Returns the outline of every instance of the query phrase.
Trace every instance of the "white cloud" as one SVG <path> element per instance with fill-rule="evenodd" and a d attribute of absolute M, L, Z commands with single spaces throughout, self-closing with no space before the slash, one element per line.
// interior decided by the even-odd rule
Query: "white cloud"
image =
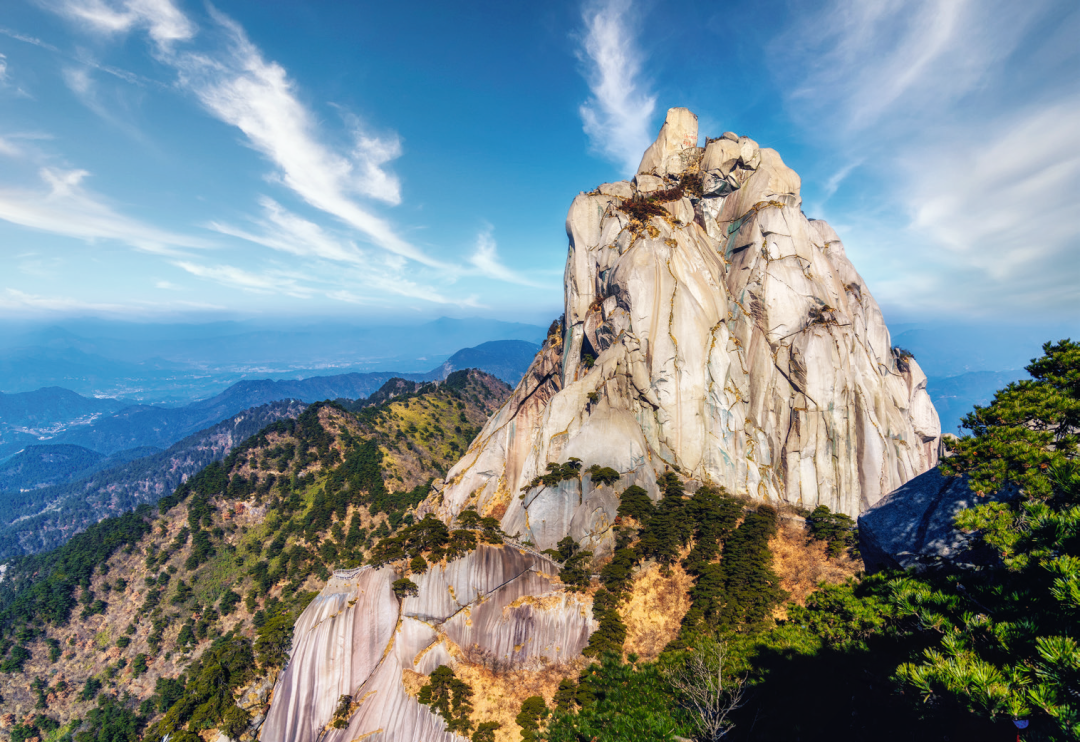
<path fill-rule="evenodd" d="M 125 311 L 126 306 L 119 304 L 96 302 L 88 302 L 68 297 L 53 297 L 37 295 L 10 288 L 6 288 L 0 295 L 0 307 L 9 310 L 44 310 L 65 312 L 74 311 L 84 311 L 114 313 Z"/>
<path fill-rule="evenodd" d="M 272 294 L 279 294 L 297 298 L 310 298 L 314 292 L 311 288 L 301 284 L 294 275 L 271 271 L 258 273 L 227 265 L 208 266 L 182 260 L 173 262 L 174 265 L 193 275 L 231 287 L 255 293 Z"/>
<path fill-rule="evenodd" d="M 65 84 L 80 102 L 99 117 L 136 138 L 142 138 L 141 134 L 130 122 L 129 117 L 118 117 L 112 108 L 101 101 L 97 84 L 91 75 L 90 68 L 84 66 L 65 68 L 62 73 Z"/>
<path fill-rule="evenodd" d="M 476 248 L 469 260 L 470 264 L 483 276 L 506 282 L 533 287 L 538 287 L 539 285 L 507 267 L 500 260 L 497 253 L 497 245 L 493 235 L 493 229 L 490 225 L 484 228 L 477 237 Z"/>
<path fill-rule="evenodd" d="M 0 34 L 19 41 L 43 48 L 53 52 L 59 52 L 59 49 L 53 45 L 43 41 L 39 38 L 20 33 L 4 27 L 0 27 Z"/>
<path fill-rule="evenodd" d="M 0 53 L 0 85 L 7 83 L 7 59 L 4 54 Z"/>
<path fill-rule="evenodd" d="M 225 307 L 205 303 L 182 301 L 163 303 L 136 302 L 128 304 L 88 301 L 71 297 L 37 295 L 10 288 L 0 290 L 0 309 L 27 314 L 33 314 L 45 312 L 66 314 L 83 312 L 141 317 L 145 317 L 149 314 L 160 315 L 183 311 L 197 310 L 204 311 L 222 311 Z"/>
<path fill-rule="evenodd" d="M 86 170 L 65 170 L 53 168 L 42 168 L 39 173 L 46 189 L 0 189 L 0 219 L 31 228 L 86 240 L 105 239 L 116 240 L 148 252 L 173 253 L 179 247 L 199 248 L 210 246 L 205 240 L 162 230 L 118 213 L 97 195 L 83 187 L 82 182 L 89 174 Z"/>
<path fill-rule="evenodd" d="M 57 6 L 58 11 L 80 24 L 84 24 L 100 32 L 111 33 L 125 33 L 136 28 L 145 28 L 153 40 L 162 46 L 192 38 L 198 29 L 170 0 L 122 0 L 116 3 L 105 0 L 66 0 Z"/>
<path fill-rule="evenodd" d="M 225 48 L 209 52 L 181 51 L 174 42 L 195 38 L 196 26 L 169 0 L 64 0 L 59 12 L 84 23 L 85 28 L 111 34 L 145 27 L 157 44 L 158 59 L 177 70 L 182 87 L 191 92 L 211 115 L 243 131 L 250 145 L 278 167 L 274 177 L 312 206 L 339 219 L 366 235 L 377 246 L 428 266 L 442 265 L 400 237 L 390 223 L 357 203 L 355 196 L 373 198 L 393 205 L 401 202 L 400 181 L 383 166 L 402 154 L 398 135 L 377 136 L 361 128 L 355 116 L 351 121 L 355 140 L 347 152 L 338 152 L 325 143 L 328 138 L 318 130 L 314 117 L 298 99 L 294 85 L 281 65 L 266 60 L 239 25 L 210 6 L 209 13 L 228 39 Z"/>
<path fill-rule="evenodd" d="M 1080 98 L 1029 111 L 959 140 L 944 143 L 925 153 L 934 164 L 933 168 L 911 166 L 907 175 L 912 186 L 906 194 L 906 204 L 911 217 L 911 229 L 948 253 L 943 258 L 958 262 L 963 269 L 991 285 L 1024 291 L 1023 285 L 1046 287 L 1045 297 L 1032 296 L 1033 306 L 1060 304 L 1062 298 L 1080 299 L 1080 201 L 1075 197 L 1080 188 Z"/>
<path fill-rule="evenodd" d="M 638 48 L 631 25 L 631 0 L 601 0 L 586 5 L 582 13 L 586 31 L 579 57 L 587 66 L 586 78 L 593 96 L 579 108 L 585 130 L 594 148 L 628 174 L 635 173 L 643 152 L 653 140 L 651 121 L 657 97 L 649 93 L 639 78 L 644 56 Z"/>
<path fill-rule="evenodd" d="M 935 117 L 985 82 L 995 68 L 1013 52 L 1023 31 L 1035 17 L 1038 1 L 1022 6 L 997 0 L 888 0 L 856 3 L 839 0 L 820 9 L 797 14 L 788 30 L 774 45 L 778 76 L 797 81 L 788 91 L 789 102 L 808 118 L 824 115 L 830 120 L 825 125 L 841 132 L 862 131 L 872 126 L 895 123 L 908 126 L 921 117 Z"/>
<path fill-rule="evenodd" d="M 267 197 L 262 197 L 259 202 L 263 208 L 264 218 L 256 221 L 260 231 L 253 232 L 218 222 L 211 222 L 208 227 L 216 231 L 287 253 L 349 263 L 363 263 L 366 258 L 366 254 L 350 242 L 340 240 L 326 232 L 322 227 L 287 210 L 275 201 Z"/>
<path fill-rule="evenodd" d="M 839 0 L 823 6 L 797 6 L 788 28 L 770 47 L 777 81 L 784 91 L 796 127 L 812 138 L 816 152 L 832 152 L 832 162 L 853 163 L 819 176 L 832 219 L 852 225 L 845 237 L 853 260 L 887 308 L 911 315 L 944 312 L 970 316 L 1014 315 L 1020 308 L 1027 315 L 1080 312 L 1080 209 L 1073 194 L 1080 192 L 1080 98 L 1075 84 L 1076 34 L 1045 34 L 1046 26 L 1075 29 L 1080 23 L 1078 9 L 1046 0 L 1036 0 L 1020 5 L 1002 0 L 886 0 L 856 3 Z M 853 167 L 859 167 L 860 195 L 831 201 Z"/>
<path fill-rule="evenodd" d="M 213 58 L 202 54 L 164 54 L 164 58 L 178 69 L 182 85 L 191 91 L 211 114 L 242 131 L 251 145 L 278 166 L 277 178 L 310 205 L 336 217 L 369 237 L 379 247 L 432 267 L 441 264 L 401 238 L 389 223 L 360 205 L 353 196 L 368 196 L 394 205 L 401 201 L 399 180 L 382 167 L 402 151 L 396 135 L 381 137 L 358 133 L 355 144 L 348 154 L 336 152 L 323 143 L 327 138 L 319 134 L 312 116 L 297 98 L 294 85 L 280 65 L 266 61 L 237 24 L 216 12 L 213 16 L 228 33 L 230 44 L 226 52 Z"/>

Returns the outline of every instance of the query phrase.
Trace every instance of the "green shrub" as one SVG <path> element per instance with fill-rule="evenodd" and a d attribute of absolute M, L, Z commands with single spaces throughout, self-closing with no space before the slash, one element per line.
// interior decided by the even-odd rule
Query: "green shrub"
<path fill-rule="evenodd" d="M 837 557 L 845 551 L 854 548 L 857 544 L 858 534 L 854 520 L 845 514 L 831 512 L 827 506 L 819 505 L 807 518 L 807 525 L 810 536 L 814 540 L 827 542 L 827 552 L 829 557 Z"/>
<path fill-rule="evenodd" d="M 595 465 L 589 468 L 588 472 L 594 485 L 609 486 L 613 485 L 619 480 L 620 476 L 619 472 L 610 467 L 600 467 Z"/>
<path fill-rule="evenodd" d="M 541 696 L 532 696 L 524 700 L 515 721 L 521 730 L 521 742 L 536 742 L 541 739 L 540 734 L 542 725 L 546 720 L 550 712 Z"/>
<path fill-rule="evenodd" d="M 472 710 L 471 700 L 472 692 L 468 685 L 456 677 L 452 670 L 444 665 L 440 665 L 429 677 L 429 682 L 421 687 L 418 697 L 420 703 L 428 705 L 446 721 L 449 731 L 466 735 L 472 727 L 469 717 Z"/>
<path fill-rule="evenodd" d="M 418 586 L 410 580 L 406 578 L 401 578 L 392 582 L 392 590 L 399 600 L 402 600 L 406 597 L 418 595 Z"/>
<path fill-rule="evenodd" d="M 647 523 L 656 510 L 646 490 L 636 484 L 623 491 L 620 497 L 620 505 L 617 511 L 618 516 L 633 518 L 643 525 Z"/>

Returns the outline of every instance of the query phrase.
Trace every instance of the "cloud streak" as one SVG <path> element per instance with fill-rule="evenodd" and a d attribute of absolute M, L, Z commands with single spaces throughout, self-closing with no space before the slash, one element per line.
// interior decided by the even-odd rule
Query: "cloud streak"
<path fill-rule="evenodd" d="M 644 57 L 638 45 L 631 25 L 631 0 L 602 0 L 588 3 L 583 10 L 585 34 L 577 57 L 586 65 L 585 76 L 592 95 L 579 109 L 586 133 L 594 150 L 620 167 L 624 174 L 633 174 L 639 165 L 642 154 L 652 141 L 652 117 L 655 110 L 656 98 L 639 78 Z"/>
<path fill-rule="evenodd" d="M 367 236 L 376 246 L 428 266 L 442 267 L 442 263 L 400 237 L 392 225 L 357 202 L 357 196 L 375 199 L 392 205 L 401 203 L 400 181 L 384 167 L 402 153 L 400 139 L 396 134 L 378 137 L 363 129 L 355 117 L 350 118 L 354 141 L 348 151 L 336 151 L 324 143 L 328 138 L 320 133 L 312 115 L 297 97 L 295 85 L 283 67 L 266 59 L 236 22 L 210 7 L 211 18 L 225 37 L 224 47 L 211 53 L 181 50 L 176 42 L 193 40 L 198 28 L 168 0 L 124 0 L 115 4 L 100 0 L 69 0 L 61 6 L 61 13 L 102 34 L 116 34 L 144 28 L 155 42 L 157 58 L 177 71 L 181 87 L 191 93 L 208 113 L 243 132 L 249 144 L 276 166 L 275 178 L 310 205 L 337 218 Z"/>
<path fill-rule="evenodd" d="M 892 118 L 910 125 L 913 119 L 937 116 L 984 83 L 991 71 L 1014 51 L 1023 31 L 1034 19 L 1033 5 L 1028 7 L 972 0 L 915 0 L 908 2 L 891 1 L 885 2 L 832 2 L 819 12 L 798 15 L 789 31 L 773 44 L 779 74 L 789 78 L 793 70 L 801 77 L 787 92 L 788 102 L 807 117 L 824 115 L 841 123 L 840 131 L 850 133 L 881 125 L 890 113 L 902 113 Z"/>
<path fill-rule="evenodd" d="M 479 274 L 486 277 L 509 283 L 533 287 L 540 287 L 540 285 L 505 266 L 498 257 L 497 244 L 493 235 L 494 228 L 489 225 L 482 230 L 477 238 L 476 248 L 469 261 Z"/>
<path fill-rule="evenodd" d="M 170 0 L 125 0 L 119 3 L 111 3 L 104 0 L 70 0 L 58 6 L 59 12 L 77 23 L 88 25 L 98 31 L 110 34 L 125 33 L 137 28 L 145 29 L 151 38 L 159 45 L 167 45 L 192 38 L 198 29 Z"/>
<path fill-rule="evenodd" d="M 1062 15 L 1060 4 L 1038 0 L 1020 6 L 995 0 L 892 0 L 873 3 L 834 2 L 794 16 L 789 28 L 772 43 L 777 75 L 796 126 L 813 135 L 818 151 L 832 147 L 837 160 L 858 166 L 861 195 L 851 199 L 833 198 L 851 169 L 845 166 L 823 185 L 831 218 L 853 225 L 848 248 L 871 286 L 888 309 L 915 316 L 944 311 L 971 316 L 1011 315 L 1021 306 L 1027 316 L 1080 312 L 1080 225 L 1080 208 L 1072 195 L 1080 191 L 1080 133 L 1075 132 L 1080 103 L 1074 72 L 1078 54 L 1068 34 L 1046 34 L 1047 26 L 1075 28 L 1080 20 L 1076 8 Z"/>
<path fill-rule="evenodd" d="M 0 218 L 29 228 L 87 240 L 107 239 L 122 242 L 147 252 L 163 254 L 174 254 L 177 248 L 203 248 L 212 246 L 205 240 L 160 229 L 118 213 L 99 196 L 81 185 L 90 174 L 84 170 L 67 170 L 56 168 L 43 168 L 38 172 L 45 188 L 33 189 L 0 189 Z"/>
<path fill-rule="evenodd" d="M 226 308 L 221 306 L 197 302 L 179 301 L 164 303 L 136 302 L 128 304 L 88 301 L 72 297 L 39 295 L 10 288 L 0 289 L 0 309 L 30 313 L 83 313 L 145 316 L 149 314 L 169 314 L 181 311 L 220 311 Z"/>
<path fill-rule="evenodd" d="M 228 265 L 207 266 L 189 261 L 178 260 L 173 262 L 175 266 L 197 277 L 214 281 L 223 285 L 255 293 L 270 294 L 278 294 L 301 299 L 311 298 L 315 290 L 301 284 L 294 275 L 271 271 L 263 272 L 255 272 Z"/>

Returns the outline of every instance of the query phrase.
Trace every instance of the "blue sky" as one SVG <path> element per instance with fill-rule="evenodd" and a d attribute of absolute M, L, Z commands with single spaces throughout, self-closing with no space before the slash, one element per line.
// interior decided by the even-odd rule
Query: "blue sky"
<path fill-rule="evenodd" d="M 0 315 L 50 318 L 85 313 L 139 320 L 257 316 L 484 316 L 540 322 L 560 312 L 566 243 L 563 222 L 574 194 L 630 175 L 671 105 L 697 112 L 702 136 L 733 130 L 775 149 L 802 177 L 805 212 L 833 224 L 890 320 L 1073 321 L 1080 314 L 1080 5 L 1074 2 L 968 0 L 851 2 L 642 2 L 638 0 L 550 3 L 197 2 L 185 0 L 6 0 L 0 14 Z"/>

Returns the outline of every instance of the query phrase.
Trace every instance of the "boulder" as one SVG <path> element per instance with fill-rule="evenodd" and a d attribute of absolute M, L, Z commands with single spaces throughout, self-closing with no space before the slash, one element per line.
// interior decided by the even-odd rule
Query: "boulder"
<path fill-rule="evenodd" d="M 954 519 L 961 510 L 993 500 L 1009 500 L 1017 495 L 1016 489 L 1006 489 L 991 497 L 979 497 L 969 488 L 966 477 L 948 477 L 935 468 L 916 477 L 882 498 L 858 518 L 860 548 L 867 572 L 871 573 L 886 569 L 913 569 L 917 571 L 947 566 L 966 567 L 992 564 L 997 558 L 995 552 L 980 541 L 977 534 L 962 531 L 954 525 Z"/>
<path fill-rule="evenodd" d="M 682 475 L 690 493 L 706 482 L 757 500 L 812 508 L 822 504 L 853 517 L 937 463 L 940 427 L 917 362 L 894 351 L 880 310 L 831 227 L 801 214 L 798 176 L 773 151 L 730 133 L 704 151 L 697 147 L 697 118 L 685 109 L 672 109 L 632 183 L 612 183 L 575 197 L 565 222 L 569 245 L 564 276 L 564 323 L 548 337 L 518 386 L 414 515 L 435 514 L 449 524 L 467 507 L 495 518 L 521 545 L 481 546 L 468 555 L 413 577 L 419 594 L 400 600 L 393 594 L 394 566 L 337 573 L 296 623 L 291 658 L 277 680 L 260 737 L 267 742 L 349 742 L 376 734 L 383 741 L 455 742 L 440 718 L 405 692 L 403 671 L 428 674 L 441 664 L 483 665 L 494 671 L 537 669 L 578 659 L 595 627 L 589 597 L 565 592 L 556 577 L 560 566 L 536 550 L 550 549 L 568 535 L 598 557 L 611 553 L 620 492 L 637 484 L 658 501 L 657 477 L 670 469 Z M 652 204 L 652 214 L 625 203 L 633 194 L 668 190 L 687 172 L 702 172 L 706 192 Z M 351 695 L 357 704 L 344 729 L 328 727 L 340 695 Z M 872 523 L 867 532 L 893 548 L 894 541 Z M 572 459 L 582 463 L 580 471 L 561 466 L 553 478 L 547 471 Z M 936 539 L 933 513 L 920 543 Z M 592 466 L 615 470 L 596 477 Z"/>

